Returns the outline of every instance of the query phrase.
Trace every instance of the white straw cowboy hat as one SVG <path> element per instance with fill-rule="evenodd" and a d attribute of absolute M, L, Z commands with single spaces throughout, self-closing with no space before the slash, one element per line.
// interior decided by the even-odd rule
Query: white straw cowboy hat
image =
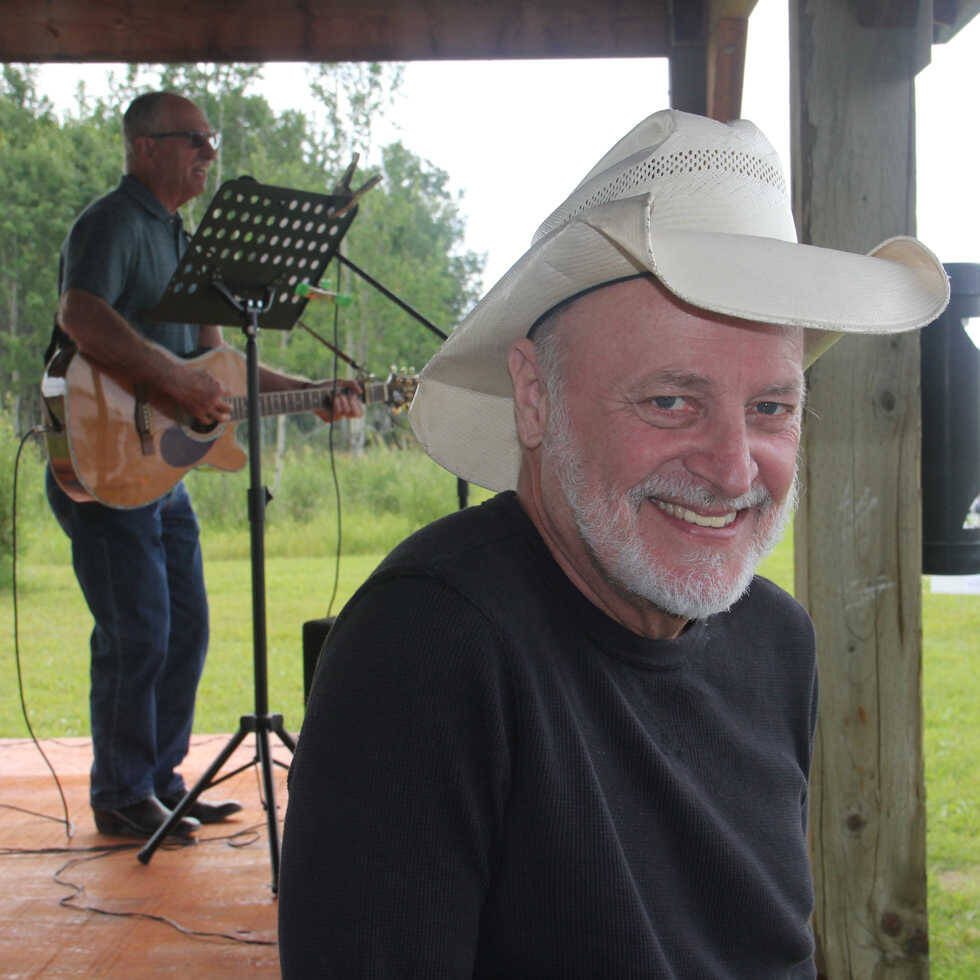
<path fill-rule="evenodd" d="M 798 244 L 789 197 L 777 155 L 760 131 L 747 120 L 726 124 L 669 109 L 649 116 L 614 146 L 538 230 L 529 249 L 458 326 L 423 371 L 411 411 L 412 426 L 423 447 L 435 461 L 462 478 L 494 490 L 515 488 L 520 458 L 507 363 L 508 350 L 543 315 L 565 299 L 601 284 L 650 271 L 677 297 L 698 308 L 742 319 L 805 327 L 805 364 L 809 366 L 845 332 L 883 334 L 919 328 L 935 319 L 949 302 L 948 280 L 940 262 L 914 238 L 889 238 L 867 256 Z"/>

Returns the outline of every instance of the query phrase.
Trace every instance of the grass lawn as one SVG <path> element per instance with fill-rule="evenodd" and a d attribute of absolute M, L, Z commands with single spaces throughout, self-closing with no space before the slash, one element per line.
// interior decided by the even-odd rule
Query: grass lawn
<path fill-rule="evenodd" d="M 923 580 L 925 741 L 927 786 L 931 968 L 932 980 L 976 980 L 980 973 L 980 678 L 980 597 L 933 595 Z M 18 568 L 20 651 L 29 714 L 38 736 L 87 735 L 87 637 L 92 624 L 72 574 L 66 540 L 54 529 L 35 532 Z M 239 715 L 254 711 L 251 579 L 246 545 L 230 540 L 231 532 L 204 532 L 205 566 L 212 612 L 212 645 L 198 698 L 197 732 L 230 733 L 237 730 Z M 335 582 L 333 557 L 287 557 L 285 553 L 316 552 L 316 547 L 296 548 L 302 530 L 269 528 L 266 537 L 266 598 L 268 633 L 269 708 L 284 715 L 287 728 L 296 732 L 303 718 L 302 622 L 325 616 Z M 0 738 L 26 736 L 19 702 L 11 642 L 4 660 L 5 681 L 0 687 Z M 381 555 L 344 557 L 334 614 L 380 559 Z M 788 539 L 766 560 L 762 573 L 792 590 L 792 547 Z M 12 636 L 12 601 L 7 590 L 0 620 L 5 635 Z M 397 624 L 392 624 L 392 640 L 397 643 Z"/>

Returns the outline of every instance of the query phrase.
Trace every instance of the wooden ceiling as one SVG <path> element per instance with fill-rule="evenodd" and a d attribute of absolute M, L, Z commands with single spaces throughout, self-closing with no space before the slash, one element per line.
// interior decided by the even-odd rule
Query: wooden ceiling
<path fill-rule="evenodd" d="M 4 0 L 0 6 L 0 61 L 13 62 L 395 61 L 465 59 L 668 57 L 671 65 L 671 101 L 674 106 L 728 120 L 739 115 L 748 18 L 757 0 L 485 0 L 481 3 L 452 0 L 224 0 Z M 898 26 L 914 19 L 920 4 L 931 0 L 848 0 L 864 26 Z M 980 10 L 980 0 L 932 0 L 936 41 L 946 41 Z"/>
<path fill-rule="evenodd" d="M 731 118 L 739 113 L 747 18 L 757 0 L 494 0 L 472 3 L 456 0 L 246 0 L 40 0 L 6 0 L 0 7 L 0 60 L 23 62 L 66 61 L 176 62 L 181 61 L 382 61 L 543 58 L 668 57 L 674 72 L 672 86 L 679 107 Z M 709 94 L 709 79 L 717 94 Z"/>
<path fill-rule="evenodd" d="M 430 59 L 580 57 L 668 55 L 668 0 L 495 0 L 471 3 L 451 0 L 244 0 L 9 0 L 2 5 L 4 21 L 0 46 L 3 60 L 208 61 L 353 61 Z"/>

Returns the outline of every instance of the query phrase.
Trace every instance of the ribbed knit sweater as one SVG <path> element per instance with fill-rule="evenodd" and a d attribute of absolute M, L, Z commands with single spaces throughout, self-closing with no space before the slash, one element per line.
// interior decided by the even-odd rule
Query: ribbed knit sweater
<path fill-rule="evenodd" d="M 761 577 L 729 612 L 695 622 L 674 641 L 650 641 L 624 629 L 588 601 L 563 574 L 512 493 L 431 524 L 395 549 L 343 610 L 321 656 L 291 772 L 280 880 L 280 952 L 284 978 L 679 978 L 814 978 L 811 928 L 812 890 L 805 844 L 808 774 L 817 704 L 813 627 L 800 605 Z"/>

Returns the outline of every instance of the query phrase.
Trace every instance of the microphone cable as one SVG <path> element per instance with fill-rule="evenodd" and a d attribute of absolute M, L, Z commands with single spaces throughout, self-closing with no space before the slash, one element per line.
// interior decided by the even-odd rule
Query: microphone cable
<path fill-rule="evenodd" d="M 25 697 L 19 641 L 19 607 L 17 585 L 17 503 L 19 470 L 22 451 L 29 438 L 50 431 L 48 426 L 34 426 L 21 439 L 15 456 L 12 495 L 12 590 L 13 612 L 14 652 L 19 697 L 22 714 L 32 742 L 43 759 L 53 778 L 58 790 L 64 814 L 64 819 L 48 818 L 64 823 L 67 840 L 71 840 L 74 830 L 70 817 L 68 804 L 59 778 L 35 733 L 31 723 Z M 21 808 L 4 805 L 8 808 L 21 810 Z"/>

